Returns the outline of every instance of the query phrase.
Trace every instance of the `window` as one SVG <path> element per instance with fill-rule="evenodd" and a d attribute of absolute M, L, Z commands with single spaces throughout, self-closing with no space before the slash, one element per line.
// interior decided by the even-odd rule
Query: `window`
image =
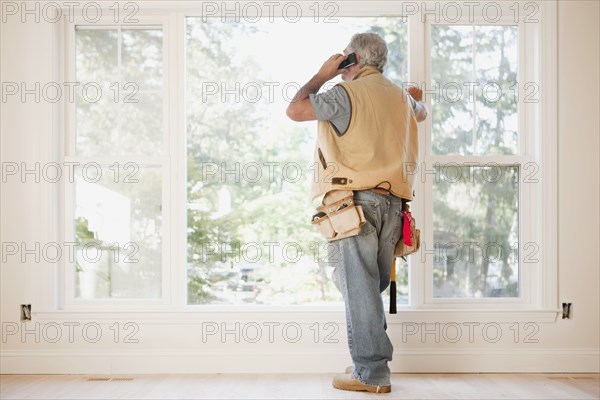
<path fill-rule="evenodd" d="M 444 298 L 519 297 L 518 219 L 519 168 L 515 166 L 492 166 L 472 167 L 461 165 L 441 164 L 434 169 L 436 178 L 433 183 L 433 238 L 436 248 L 433 273 L 434 297 Z"/>
<path fill-rule="evenodd" d="M 541 141 L 534 118 L 539 109 L 539 76 L 532 67 L 537 60 L 533 55 L 525 57 L 525 47 L 531 39 L 530 25 L 508 20 L 492 24 L 481 19 L 469 22 L 443 23 L 430 20 L 425 23 L 425 60 L 430 93 L 431 119 L 427 124 L 419 185 L 424 194 L 424 209 L 425 247 L 422 255 L 424 284 L 419 302 L 423 307 L 504 307 L 511 308 L 532 307 L 539 293 L 532 283 L 543 275 L 543 268 L 553 269 L 552 264 L 542 264 L 540 248 L 541 237 L 535 228 L 540 210 L 535 205 L 543 188 L 540 176 L 540 163 L 536 152 Z"/>
<path fill-rule="evenodd" d="M 341 295 L 331 281 L 332 268 L 327 259 L 328 246 L 309 223 L 313 208 L 308 202 L 316 124 L 297 124 L 286 119 L 285 108 L 296 92 L 331 54 L 343 51 L 353 33 L 360 31 L 373 31 L 382 34 L 391 49 L 386 74 L 400 84 L 407 81 L 407 25 L 404 19 L 395 17 L 365 18 L 339 18 L 336 23 L 316 22 L 308 17 L 291 24 L 282 18 L 249 23 L 222 20 L 218 18 L 186 18 L 186 62 L 188 230 L 188 303 L 193 304 L 314 304 L 341 301 Z M 327 36 L 330 47 L 317 48 L 314 43 Z M 406 281 L 399 299 L 407 301 Z M 406 265 L 400 267 L 399 276 L 406 276 Z M 332 87 L 330 82 L 322 90 Z"/>
<path fill-rule="evenodd" d="M 433 297 L 443 298 L 519 297 L 519 264 L 518 260 L 519 222 L 520 167 L 513 165 L 515 159 L 485 158 L 496 155 L 507 156 L 520 154 L 516 90 L 518 71 L 518 27 L 509 25 L 435 25 L 431 25 L 431 82 L 436 93 L 432 106 L 431 153 L 439 156 L 435 165 L 435 176 L 432 180 L 433 242 L 437 248 L 433 271 Z M 476 155 L 481 157 L 470 166 L 461 156 Z"/>
<path fill-rule="evenodd" d="M 423 85 L 431 113 L 420 129 L 420 156 L 412 210 L 422 231 L 422 252 L 397 265 L 400 311 L 417 312 L 453 309 L 540 310 L 555 314 L 556 302 L 556 214 L 555 82 L 555 12 L 543 3 L 531 2 L 516 15 L 514 5 L 502 6 L 504 18 L 493 24 L 481 18 L 432 18 L 418 13 L 403 17 L 400 3 L 376 9 L 343 3 L 331 20 L 302 18 L 294 22 L 280 18 L 252 20 L 203 16 L 199 9 L 155 8 L 152 14 L 138 14 L 139 22 L 128 25 L 75 23 L 68 24 L 66 81 L 79 83 L 75 102 L 67 106 L 64 142 L 64 162 L 73 165 L 75 179 L 64 186 L 64 242 L 77 242 L 75 261 L 64 264 L 64 307 L 72 308 L 161 305 L 168 309 L 201 310 L 250 305 L 278 306 L 307 305 L 326 310 L 339 306 L 342 298 L 332 282 L 327 246 L 309 223 L 314 207 L 308 199 L 316 125 L 289 122 L 285 115 L 286 104 L 329 55 L 342 51 L 354 32 L 378 31 L 391 49 L 385 74 L 402 86 L 410 82 Z"/>
<path fill-rule="evenodd" d="M 67 266 L 66 303 L 101 300 L 160 299 L 163 295 L 163 220 L 163 176 L 168 173 L 168 164 L 164 163 L 165 145 L 163 34 L 162 26 L 94 26 L 78 25 L 72 33 L 74 77 L 79 89 L 72 105 L 73 124 L 69 134 L 64 163 L 72 167 L 74 179 L 66 186 L 66 221 L 65 236 L 68 242 L 75 242 L 75 257 Z"/>
<path fill-rule="evenodd" d="M 442 155 L 513 155 L 519 153 L 519 137 L 517 125 L 517 79 L 519 62 L 518 57 L 518 27 L 509 25 L 431 25 L 431 84 L 436 93 L 432 114 L 432 153 Z"/>

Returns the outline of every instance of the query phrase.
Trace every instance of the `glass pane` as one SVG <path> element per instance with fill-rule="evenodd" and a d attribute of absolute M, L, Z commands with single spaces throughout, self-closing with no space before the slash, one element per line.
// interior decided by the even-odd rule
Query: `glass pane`
<path fill-rule="evenodd" d="M 469 26 L 456 26 L 432 25 L 431 51 L 432 73 L 432 87 L 435 88 L 436 94 L 432 99 L 432 149 L 434 154 L 471 154 L 472 150 L 473 108 L 467 97 L 463 96 L 463 82 L 468 82 L 472 80 L 472 62 L 473 28 Z"/>
<path fill-rule="evenodd" d="M 518 32 L 516 26 L 481 26 L 476 28 L 476 60 L 478 87 L 475 107 L 476 111 L 476 126 L 475 153 L 479 155 L 492 154 L 516 154 L 518 149 L 516 83 L 517 79 Z"/>
<path fill-rule="evenodd" d="M 119 142 L 123 147 L 131 150 L 130 154 L 151 155 L 156 155 L 160 154 L 162 125 L 163 121 L 162 114 L 163 105 L 162 100 L 162 94 L 157 92 L 137 92 L 135 103 L 123 103 L 119 109 L 119 117 L 126 122 L 119 126 L 120 137 Z"/>
<path fill-rule="evenodd" d="M 455 298 L 509 297 L 519 297 L 518 228 L 519 167 L 507 166 L 467 167 L 463 166 L 446 165 L 435 167 L 436 178 L 433 184 L 433 238 L 435 247 L 433 273 L 433 284 L 434 297 Z"/>
<path fill-rule="evenodd" d="M 75 220 L 76 244 L 75 275 L 75 297 L 87 299 L 118 298 L 159 298 L 161 294 L 162 221 L 161 212 L 161 172 L 159 168 L 145 167 L 140 168 L 132 163 L 100 167 L 97 163 L 89 163 L 75 169 Z"/>
<path fill-rule="evenodd" d="M 518 59 L 518 28 L 514 26 L 463 26 L 433 25 L 431 42 L 432 86 L 435 90 L 432 103 L 432 150 L 434 154 L 455 155 L 479 155 L 518 154 L 518 145 L 516 91 Z"/>
<path fill-rule="evenodd" d="M 116 29 L 96 30 L 82 30 L 78 29 L 76 32 L 76 71 L 78 83 L 84 81 L 105 84 L 112 82 L 118 73 L 118 32 Z"/>
<path fill-rule="evenodd" d="M 163 82 L 162 30 L 136 29 L 130 30 L 124 29 L 122 32 L 122 65 L 123 77 L 125 82 L 135 82 L 145 90 L 161 90 Z"/>
<path fill-rule="evenodd" d="M 331 280 L 332 267 L 327 257 L 327 246 L 309 222 L 314 210 L 308 199 L 312 160 L 317 123 L 299 124 L 287 120 L 285 109 L 298 88 L 309 80 L 331 54 L 343 51 L 354 32 L 375 31 L 383 36 L 391 49 L 385 74 L 400 83 L 407 80 L 407 28 L 400 18 L 340 18 L 338 23 L 315 23 L 311 17 L 292 23 L 279 19 L 254 23 L 224 23 L 219 19 L 188 18 L 186 31 L 188 191 L 188 300 L 190 304 L 309 304 L 343 301 Z"/>
<path fill-rule="evenodd" d="M 75 88 L 76 114 L 76 154 L 83 156 L 156 155 L 160 155 L 162 147 L 163 117 L 162 113 L 163 83 L 162 31 L 157 29 L 131 30 L 92 30 L 78 29 L 76 33 L 76 77 L 79 85 Z"/>

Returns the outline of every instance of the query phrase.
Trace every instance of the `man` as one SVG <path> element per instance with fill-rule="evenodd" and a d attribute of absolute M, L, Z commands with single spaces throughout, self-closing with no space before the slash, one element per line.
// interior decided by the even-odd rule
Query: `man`
<path fill-rule="evenodd" d="M 413 175 L 407 173 L 407 165 L 416 165 L 418 154 L 418 123 L 427 117 L 426 107 L 421 101 L 422 91 L 414 87 L 407 89 L 410 95 L 382 75 L 387 59 L 387 47 L 385 41 L 375 33 L 361 33 L 353 36 L 344 53 L 331 56 L 312 79 L 299 90 L 287 109 L 287 116 L 295 121 L 318 120 L 318 136 L 315 154 L 316 178 L 311 192 L 314 199 L 337 190 L 351 190 L 354 204 L 361 206 L 366 221 L 355 235 L 332 241 L 337 256 L 335 261 L 334 282 L 342 293 L 345 302 L 349 350 L 354 365 L 341 374 L 334 376 L 333 387 L 345 390 L 386 393 L 391 391 L 389 363 L 392 359 L 393 347 L 386 332 L 387 327 L 381 294 L 389 284 L 395 245 L 400 240 L 403 202 L 412 200 Z M 316 94 L 323 84 L 341 73 L 344 81 L 323 94 Z M 339 70 L 339 65 L 354 51 L 358 64 Z"/>

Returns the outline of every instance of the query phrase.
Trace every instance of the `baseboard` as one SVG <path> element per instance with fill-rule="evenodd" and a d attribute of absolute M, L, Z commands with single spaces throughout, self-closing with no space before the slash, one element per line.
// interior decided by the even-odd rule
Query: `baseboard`
<path fill-rule="evenodd" d="M 425 349 L 404 351 L 394 355 L 394 359 L 391 363 L 391 367 L 394 372 L 465 373 L 600 373 L 600 348 L 590 349 L 536 349 L 466 350 Z"/>
<path fill-rule="evenodd" d="M 135 351 L 113 352 L 108 351 L 20 350 L 7 350 L 0 352 L 1 374 L 147 374 L 178 373 L 330 373 L 339 372 L 351 363 L 349 355 L 342 351 L 296 352 L 279 352 L 270 354 L 249 351 L 232 353 L 217 352 L 149 351 Z M 397 349 L 390 364 L 392 372 L 403 373 L 600 373 L 600 349 L 544 349 L 516 350 L 509 349 L 495 350 L 431 349 Z"/>

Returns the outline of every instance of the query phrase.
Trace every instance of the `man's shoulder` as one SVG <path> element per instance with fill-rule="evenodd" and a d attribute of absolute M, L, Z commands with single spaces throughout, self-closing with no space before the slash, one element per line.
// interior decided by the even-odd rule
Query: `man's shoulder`
<path fill-rule="evenodd" d="M 329 89 L 322 93 L 312 95 L 315 102 L 331 104 L 340 103 L 345 105 L 348 101 L 348 94 L 347 89 L 342 85 L 346 83 L 344 82 L 338 83 Z"/>
<path fill-rule="evenodd" d="M 310 94 L 309 98 L 317 116 L 317 120 L 322 121 L 330 121 L 335 125 L 339 132 L 345 132 L 347 127 L 351 112 L 351 107 L 350 98 L 342 86 L 335 85 L 330 89 L 322 93 L 316 94 Z"/>

